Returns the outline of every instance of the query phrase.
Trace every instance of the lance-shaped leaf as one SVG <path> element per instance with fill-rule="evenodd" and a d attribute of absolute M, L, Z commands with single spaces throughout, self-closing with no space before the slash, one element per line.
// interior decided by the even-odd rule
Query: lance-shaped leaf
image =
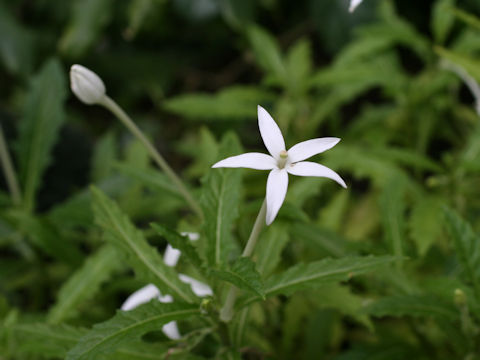
<path fill-rule="evenodd" d="M 105 245 L 87 259 L 83 265 L 63 284 L 59 292 L 57 302 L 50 310 L 48 316 L 49 323 L 58 323 L 76 315 L 79 305 L 93 296 L 99 289 L 102 283 L 108 280 L 114 271 L 121 267 L 121 263 L 118 258 L 118 254 L 114 248 L 109 244 Z"/>
<path fill-rule="evenodd" d="M 434 296 L 428 295 L 404 295 L 398 296 L 387 297 L 379 300 L 365 308 L 364 312 L 377 317 L 391 316 L 400 317 L 406 316 L 419 317 L 433 317 L 453 321 L 458 318 L 459 314 L 454 305 Z"/>
<path fill-rule="evenodd" d="M 444 211 L 447 229 L 454 244 L 456 254 L 465 276 L 474 287 L 477 296 L 480 296 L 480 239 L 473 231 L 470 225 L 455 212 L 449 208 L 445 208 Z"/>
<path fill-rule="evenodd" d="M 82 328 L 78 328 L 66 325 L 51 325 L 40 323 L 34 323 L 30 324 L 18 324 L 8 327 L 11 335 L 11 340 L 15 346 L 12 353 L 22 359 L 26 354 L 39 356 L 42 358 L 65 358 L 67 352 L 71 349 L 78 343 L 80 339 L 88 333 L 88 329 Z M 135 341 L 123 346 L 107 356 L 102 357 L 103 360 L 118 360 L 122 359 L 135 360 L 152 360 L 157 359 L 168 352 L 168 347 L 160 344 L 156 344 L 139 341 Z"/>
<path fill-rule="evenodd" d="M 117 250 L 125 255 L 127 261 L 137 275 L 146 281 L 154 284 L 159 288 L 162 293 L 169 294 L 180 300 L 188 302 L 194 302 L 196 298 L 188 286 L 179 280 L 178 275 L 172 268 L 166 266 L 158 252 L 145 239 L 142 232 L 135 228 L 127 216 L 123 214 L 118 205 L 111 200 L 103 193 L 99 189 L 92 187 L 91 189 L 93 197 L 93 208 L 96 221 L 101 228 L 105 231 L 105 239 L 114 245 Z"/>
<path fill-rule="evenodd" d="M 364 257 L 348 257 L 340 259 L 325 259 L 307 264 L 302 264 L 296 265 L 284 272 L 273 276 L 268 279 L 265 284 L 265 295 L 270 296 L 280 294 L 290 294 L 294 291 L 311 288 L 315 288 L 323 284 L 330 282 L 346 281 L 354 276 L 368 272 L 379 268 L 396 260 L 394 256 L 368 256 Z"/>
<path fill-rule="evenodd" d="M 184 319 L 190 317 L 201 314 L 197 306 L 179 303 L 162 303 L 155 300 L 129 311 L 118 311 L 114 317 L 103 323 L 95 325 L 91 331 L 81 338 L 75 347 L 68 352 L 66 360 L 92 360 L 100 358 L 104 354 L 112 353 L 121 346 L 125 346 L 130 341 L 137 340 L 146 333 L 160 329 L 163 325 L 171 321 Z"/>
<path fill-rule="evenodd" d="M 64 108 L 64 103 L 66 96 L 66 82 L 64 72 L 61 66 L 57 60 L 49 60 L 42 68 L 37 76 L 33 79 L 31 89 L 26 101 L 24 116 L 20 124 L 18 154 L 21 184 L 22 182 L 25 208 L 30 211 L 34 208 L 35 196 L 40 185 L 42 176 L 51 160 L 50 153 L 57 139 L 60 128 L 65 119 Z"/>
<path fill-rule="evenodd" d="M 204 269 L 202 260 L 201 260 L 197 250 L 191 243 L 187 236 L 183 236 L 175 231 L 168 228 L 159 224 L 152 223 L 151 226 L 158 234 L 164 237 L 172 247 L 181 251 L 182 253 L 190 262 L 193 265 L 199 270 L 203 272 Z"/>
<path fill-rule="evenodd" d="M 255 265 L 248 257 L 242 257 L 235 261 L 235 262 L 230 269 L 222 270 L 212 270 L 211 274 L 234 285 L 240 289 L 252 292 L 263 298 L 265 297 L 264 293 L 263 284 L 260 275 L 255 269 Z"/>
<path fill-rule="evenodd" d="M 205 222 L 204 229 L 206 240 L 206 244 L 205 248 L 207 261 L 210 266 L 219 267 L 228 257 L 228 253 L 232 246 L 231 228 L 238 214 L 238 205 L 240 196 L 241 174 L 239 170 L 235 169 L 215 169 L 209 172 L 205 179 L 201 202 L 205 217 Z M 242 151 L 237 137 L 232 134 L 227 134 L 224 138 L 220 147 L 219 156 L 220 159 L 230 155 L 237 155 Z"/>

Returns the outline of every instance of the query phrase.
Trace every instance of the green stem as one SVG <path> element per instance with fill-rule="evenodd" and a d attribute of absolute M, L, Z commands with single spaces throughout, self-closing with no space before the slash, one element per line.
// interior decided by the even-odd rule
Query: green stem
<path fill-rule="evenodd" d="M 21 202 L 21 194 L 17 179 L 16 173 L 12 163 L 11 159 L 6 143 L 2 127 L 0 125 L 0 160 L 2 164 L 3 171 L 5 175 L 6 181 L 12 198 L 12 202 L 16 205 L 19 205 Z"/>
<path fill-rule="evenodd" d="M 168 164 L 162 156 L 145 136 L 132 120 L 118 104 L 108 96 L 104 96 L 100 104 L 104 106 L 114 114 L 132 133 L 135 137 L 141 141 L 157 164 L 165 173 L 177 187 L 179 191 L 195 213 L 201 218 L 203 218 L 203 213 L 200 207 L 182 181 Z"/>
<path fill-rule="evenodd" d="M 258 239 L 259 235 L 265 224 L 266 210 L 266 202 L 265 199 L 258 214 L 250 235 L 246 245 L 242 254 L 243 257 L 250 257 L 252 254 Z M 232 285 L 229 290 L 224 305 L 220 311 L 220 319 L 224 322 L 228 322 L 232 319 L 233 315 L 233 310 L 238 291 L 236 287 Z"/>

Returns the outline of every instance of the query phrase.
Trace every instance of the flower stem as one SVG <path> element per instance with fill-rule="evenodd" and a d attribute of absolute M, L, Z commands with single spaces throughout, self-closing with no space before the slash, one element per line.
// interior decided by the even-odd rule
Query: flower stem
<path fill-rule="evenodd" d="M 250 257 L 252 254 L 258 239 L 259 235 L 265 224 L 266 208 L 266 201 L 264 201 L 256 219 L 250 235 L 246 245 L 242 254 L 243 257 Z M 229 290 L 224 305 L 220 311 L 220 319 L 224 322 L 228 322 L 232 319 L 233 315 L 233 310 L 238 291 L 236 287 L 232 285 Z"/>
<path fill-rule="evenodd" d="M 12 164 L 11 158 L 7 147 L 2 127 L 0 125 L 0 160 L 2 164 L 3 171 L 5 175 L 6 181 L 12 198 L 12 202 L 16 205 L 19 205 L 21 202 L 21 195 L 19 187 L 15 170 Z"/>
<path fill-rule="evenodd" d="M 108 96 L 104 96 L 100 104 L 104 106 L 109 110 L 131 131 L 134 136 L 142 142 L 156 163 L 165 173 L 176 186 L 179 191 L 195 213 L 201 218 L 203 218 L 203 213 L 198 203 L 193 197 L 182 181 L 168 164 L 162 156 L 145 136 L 132 120 L 118 104 Z"/>

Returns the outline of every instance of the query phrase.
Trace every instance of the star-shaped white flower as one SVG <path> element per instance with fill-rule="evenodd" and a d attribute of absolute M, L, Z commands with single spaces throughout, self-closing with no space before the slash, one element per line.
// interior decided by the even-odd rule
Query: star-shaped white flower
<path fill-rule="evenodd" d="M 302 161 L 323 152 L 335 146 L 340 140 L 339 138 L 329 137 L 313 139 L 296 144 L 287 151 L 281 131 L 276 123 L 267 111 L 258 105 L 258 120 L 260 132 L 265 145 L 270 154 L 256 153 L 247 153 L 222 160 L 211 166 L 214 168 L 248 168 L 260 170 L 271 170 L 267 180 L 266 197 L 267 208 L 266 223 L 268 226 L 272 223 L 284 201 L 286 195 L 288 184 L 288 173 L 299 176 L 327 177 L 335 181 L 345 188 L 347 187 L 342 178 L 335 172 L 327 167 L 313 162 Z"/>

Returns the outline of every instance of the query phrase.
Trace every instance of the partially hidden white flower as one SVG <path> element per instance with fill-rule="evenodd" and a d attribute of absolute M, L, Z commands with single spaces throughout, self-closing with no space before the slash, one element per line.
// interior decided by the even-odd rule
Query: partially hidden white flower
<path fill-rule="evenodd" d="M 360 4 L 363 0 L 352 0 L 350 1 L 349 12 L 351 12 L 352 13 Z"/>
<path fill-rule="evenodd" d="M 339 138 L 329 137 L 313 139 L 296 144 L 287 151 L 281 131 L 276 123 L 267 111 L 258 105 L 258 122 L 261 136 L 270 155 L 259 153 L 248 153 L 227 158 L 218 162 L 211 167 L 216 168 L 238 168 L 240 167 L 261 170 L 271 170 L 267 180 L 266 195 L 267 212 L 266 215 L 266 224 L 271 225 L 284 201 L 286 195 L 288 184 L 288 173 L 299 176 L 327 177 L 335 181 L 345 188 L 347 187 L 342 178 L 335 172 L 327 167 L 314 162 L 302 161 L 323 152 L 335 146 L 340 140 Z"/>
<path fill-rule="evenodd" d="M 133 309 L 156 298 L 163 303 L 170 303 L 174 301 L 173 297 L 167 294 L 163 295 L 156 286 L 152 284 L 148 284 L 130 295 L 121 306 L 121 310 L 128 311 Z M 213 291 L 208 285 L 203 283 L 184 274 L 179 274 L 179 279 L 183 282 L 189 284 L 194 294 L 200 297 L 210 296 L 213 295 Z M 176 266 L 177 263 L 181 254 L 182 253 L 168 244 L 163 258 L 166 265 L 172 267 Z M 175 321 L 173 321 L 163 325 L 162 330 L 167 337 L 174 340 L 180 339 L 181 337 L 178 327 Z M 198 233 L 180 233 L 186 236 L 192 241 L 196 241 L 199 237 Z"/>
<path fill-rule="evenodd" d="M 99 76 L 87 68 L 81 65 L 75 64 L 70 68 L 70 83 L 72 92 L 83 102 L 90 105 L 99 103 L 104 98 L 106 91 L 105 85 Z"/>

